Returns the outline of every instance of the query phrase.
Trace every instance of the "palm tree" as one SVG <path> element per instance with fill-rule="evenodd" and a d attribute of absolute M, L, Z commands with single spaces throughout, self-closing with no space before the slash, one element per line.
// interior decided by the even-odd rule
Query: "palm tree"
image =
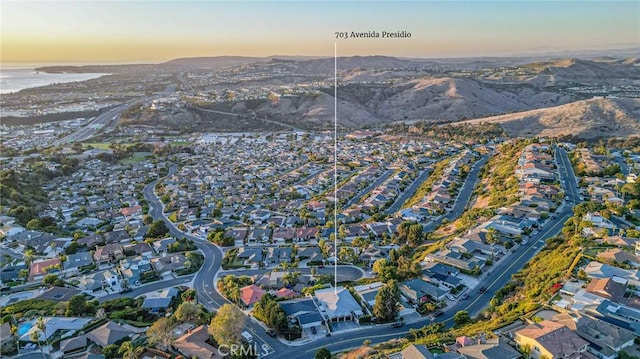
<path fill-rule="evenodd" d="M 297 282 L 300 275 L 300 272 L 290 272 L 282 276 L 283 284 L 288 285 L 295 285 Z"/>
<path fill-rule="evenodd" d="M 11 334 L 15 340 L 16 348 L 17 351 L 19 349 L 18 332 L 18 328 L 16 325 L 12 324 L 10 326 L 10 330 Z"/>
<path fill-rule="evenodd" d="M 227 292 L 228 294 L 228 299 L 235 303 L 239 303 L 240 299 L 240 290 L 238 286 L 236 285 L 229 287 Z"/>
<path fill-rule="evenodd" d="M 46 326 L 42 317 L 39 317 L 36 322 L 34 330 L 31 331 L 30 335 L 30 339 L 38 344 L 39 348 L 44 359 L 45 358 L 44 347 L 43 348 L 41 337 L 44 336 L 46 341 L 46 333 L 45 335 Z"/>
<path fill-rule="evenodd" d="M 127 341 L 123 343 L 122 343 L 118 351 L 119 354 L 121 354 L 123 359 L 136 359 L 137 357 L 144 349 L 143 347 L 139 347 L 133 344 L 132 341 Z"/>
<path fill-rule="evenodd" d="M 34 251 L 30 249 L 24 252 L 24 260 L 28 267 L 31 264 L 34 258 Z"/>

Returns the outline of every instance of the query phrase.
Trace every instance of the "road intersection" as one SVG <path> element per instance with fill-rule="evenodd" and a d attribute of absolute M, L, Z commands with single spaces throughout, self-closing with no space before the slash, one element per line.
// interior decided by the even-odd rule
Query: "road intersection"
<path fill-rule="evenodd" d="M 579 202 L 579 195 L 576 179 L 566 152 L 559 147 L 555 154 L 558 165 L 558 172 L 564 186 L 566 195 L 568 199 L 548 221 L 539 232 L 531 236 L 527 244 L 518 246 L 502 260 L 498 262 L 489 274 L 482 275 L 480 283 L 487 289 L 481 293 L 476 288 L 470 289 L 468 299 L 459 301 L 445 311 L 436 321 L 443 322 L 447 326 L 453 325 L 453 317 L 459 310 L 466 310 L 472 315 L 479 313 L 486 307 L 496 291 L 508 283 L 512 275 L 517 272 L 541 250 L 545 240 L 560 233 L 564 222 L 572 215 L 572 204 Z M 339 332 L 330 337 L 323 337 L 301 346 L 290 346 L 279 340 L 266 335 L 265 327 L 248 318 L 244 322 L 245 329 L 252 333 L 260 348 L 268 348 L 262 356 L 277 353 L 278 357 L 299 358 L 309 358 L 318 348 L 325 347 L 334 352 L 339 352 L 360 346 L 364 340 L 368 340 L 373 344 L 404 336 L 412 329 L 418 329 L 435 320 L 430 316 L 424 316 L 400 328 L 391 328 L 390 324 L 366 326 L 366 330 L 358 330 L 346 332 Z M 215 310 L 224 304 L 229 302 L 215 288 L 216 277 L 221 271 L 222 249 L 206 240 L 180 231 L 171 223 L 163 212 L 163 205 L 154 192 L 156 181 L 147 185 L 144 189 L 144 196 L 150 204 L 150 214 L 155 220 L 162 219 L 167 225 L 171 234 L 177 237 L 184 237 L 192 239 L 205 258 L 202 269 L 192 277 L 192 285 L 198 294 L 198 299 L 208 310 Z M 463 213 L 478 179 L 479 172 L 489 158 L 486 154 L 472 168 L 451 211 L 440 218 L 440 222 L 445 218 L 453 221 Z M 242 274 L 259 274 L 258 271 L 247 271 Z M 187 282 L 189 278 L 180 278 L 175 281 Z M 439 223 L 433 223 L 434 229 Z M 167 282 L 162 283 L 167 286 Z"/>

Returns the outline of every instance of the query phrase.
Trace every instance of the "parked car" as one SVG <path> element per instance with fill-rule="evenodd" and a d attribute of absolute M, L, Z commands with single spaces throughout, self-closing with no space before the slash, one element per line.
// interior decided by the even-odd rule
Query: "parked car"
<path fill-rule="evenodd" d="M 277 332 L 273 329 L 267 329 L 266 332 L 268 335 L 275 338 L 277 336 Z"/>
<path fill-rule="evenodd" d="M 241 334 L 242 337 L 245 342 L 249 344 L 253 343 L 253 337 L 249 332 L 245 331 L 244 330 Z"/>
<path fill-rule="evenodd" d="M 133 291 L 132 290 L 132 288 L 128 287 L 124 287 L 118 292 L 121 294 L 129 292 Z"/>
<path fill-rule="evenodd" d="M 469 294 L 467 293 L 466 293 L 462 295 L 461 298 L 463 300 L 467 300 L 469 298 Z"/>
<path fill-rule="evenodd" d="M 393 328 L 399 328 L 403 326 L 404 324 L 403 322 L 397 321 L 399 322 L 395 322 L 390 326 Z"/>
<path fill-rule="evenodd" d="M 441 310 L 436 310 L 438 311 L 434 312 L 434 316 L 438 317 L 443 315 L 445 313 Z"/>
<path fill-rule="evenodd" d="M 484 293 L 486 291 L 486 287 L 482 287 L 479 289 L 479 293 Z"/>

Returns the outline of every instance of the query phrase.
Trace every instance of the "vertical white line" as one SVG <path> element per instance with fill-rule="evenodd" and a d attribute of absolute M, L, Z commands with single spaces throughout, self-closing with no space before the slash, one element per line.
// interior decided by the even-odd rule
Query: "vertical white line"
<path fill-rule="evenodd" d="M 334 42 L 334 294 L 337 295 L 337 254 L 338 232 L 337 225 L 338 227 L 337 216 L 338 203 L 337 192 L 338 181 L 337 170 L 337 155 L 338 151 L 337 146 L 337 42 Z"/>

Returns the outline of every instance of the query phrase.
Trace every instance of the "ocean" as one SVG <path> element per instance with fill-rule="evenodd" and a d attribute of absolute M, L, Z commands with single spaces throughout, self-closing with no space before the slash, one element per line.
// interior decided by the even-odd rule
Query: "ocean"
<path fill-rule="evenodd" d="M 27 88 L 39 87 L 49 85 L 55 83 L 66 83 L 70 82 L 83 81 L 100 77 L 108 74 L 94 73 L 85 73 L 81 74 L 67 73 L 52 73 L 36 72 L 34 68 L 28 68 L 4 67 L 0 69 L 0 94 L 12 93 Z"/>

